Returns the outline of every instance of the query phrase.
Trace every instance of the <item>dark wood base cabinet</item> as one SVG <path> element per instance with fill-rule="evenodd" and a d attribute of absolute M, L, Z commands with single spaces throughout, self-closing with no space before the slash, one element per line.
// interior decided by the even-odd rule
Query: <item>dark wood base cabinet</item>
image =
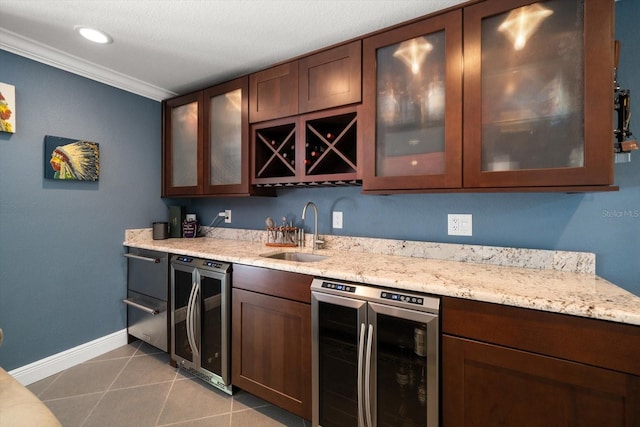
<path fill-rule="evenodd" d="M 443 382 L 445 411 L 443 418 L 445 426 L 611 426 L 637 426 L 640 401 L 640 378 L 626 374 L 476 341 L 443 336 Z"/>
<path fill-rule="evenodd" d="M 490 304 L 443 298 L 442 378 L 443 426 L 640 426 L 640 365 L 638 357 L 640 346 L 640 328 L 608 322 Z"/>
<path fill-rule="evenodd" d="M 311 420 L 311 321 L 310 288 L 311 277 L 300 274 L 276 271 L 262 268 L 234 265 L 232 303 L 232 383 L 236 386 L 307 420 Z"/>

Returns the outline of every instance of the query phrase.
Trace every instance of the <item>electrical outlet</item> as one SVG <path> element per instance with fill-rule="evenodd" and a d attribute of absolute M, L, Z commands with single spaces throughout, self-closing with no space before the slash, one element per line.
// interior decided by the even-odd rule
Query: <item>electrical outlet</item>
<path fill-rule="evenodd" d="M 333 211 L 333 219 L 332 223 L 334 229 L 342 229 L 343 227 L 343 212 L 337 211 Z"/>
<path fill-rule="evenodd" d="M 448 214 L 448 235 L 463 236 L 472 236 L 472 214 Z"/>
<path fill-rule="evenodd" d="M 231 223 L 231 215 L 232 211 L 230 210 L 225 210 L 224 213 L 225 213 L 225 217 L 224 222 L 227 223 Z"/>

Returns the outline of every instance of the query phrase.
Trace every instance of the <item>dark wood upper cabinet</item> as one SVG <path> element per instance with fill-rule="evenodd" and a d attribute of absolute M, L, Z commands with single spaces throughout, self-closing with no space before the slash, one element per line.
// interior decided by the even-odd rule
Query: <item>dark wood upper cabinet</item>
<path fill-rule="evenodd" d="M 365 191 L 437 188 L 460 188 L 462 183 L 462 11 L 456 10 L 366 38 L 363 43 L 363 84 L 362 127 L 364 152 L 363 185 Z"/>
<path fill-rule="evenodd" d="M 251 183 L 258 186 L 286 185 L 331 182 L 351 185 L 361 178 L 358 158 L 361 154 L 359 129 L 358 108 L 362 93 L 361 72 L 362 66 L 361 41 L 359 40 L 313 54 L 297 60 L 253 74 L 250 78 L 250 103 L 252 162 Z"/>
<path fill-rule="evenodd" d="M 203 92 L 193 93 L 163 101 L 163 166 L 162 197 L 181 196 L 186 196 L 203 193 Z"/>
<path fill-rule="evenodd" d="M 614 2 L 609 0 L 549 0 L 533 4 L 528 0 L 487 0 L 375 35 L 363 41 L 363 139 L 365 146 L 363 185 L 365 192 L 435 191 L 569 191 L 613 189 L 613 90 L 613 22 Z M 436 81 L 445 89 L 434 90 Z M 434 111 L 438 101 L 444 107 Z"/>
<path fill-rule="evenodd" d="M 614 0 L 489 0 L 472 2 L 402 24 L 249 75 L 248 87 L 237 80 L 203 91 L 163 101 L 163 196 L 192 196 L 254 194 L 257 187 L 322 183 L 362 184 L 364 193 L 527 191 L 611 191 L 614 177 L 613 134 Z M 221 131 L 215 117 L 226 117 L 233 92 L 241 107 L 234 115 L 233 144 Z"/>
<path fill-rule="evenodd" d="M 164 136 L 163 197 L 190 197 L 228 195 L 250 195 L 252 191 L 249 180 L 248 76 L 240 78 L 190 94 L 168 100 L 163 103 L 164 113 Z"/>
<path fill-rule="evenodd" d="M 298 61 L 292 61 L 250 75 L 249 81 L 250 89 L 250 111 L 249 118 L 251 123 L 259 122 L 294 115 L 298 113 Z"/>
<path fill-rule="evenodd" d="M 551 0 L 533 4 L 528 0 L 491 0 L 464 7 L 464 188 L 500 187 L 607 186 L 613 183 L 613 100 L 614 2 L 605 0 Z"/>
<path fill-rule="evenodd" d="M 299 68 L 298 109 L 300 113 L 304 113 L 361 102 L 361 62 L 361 41 L 358 40 L 345 45 L 339 46 L 298 60 Z"/>
<path fill-rule="evenodd" d="M 204 116 L 205 120 L 203 156 L 204 160 L 203 168 L 204 176 L 204 194 L 246 194 L 250 193 L 249 174 L 249 135 L 248 112 L 248 77 L 247 76 L 204 90 Z"/>
<path fill-rule="evenodd" d="M 254 123 L 283 118 L 299 114 L 361 102 L 361 42 L 360 40 L 332 48 L 252 74 L 250 78 L 250 122 Z"/>

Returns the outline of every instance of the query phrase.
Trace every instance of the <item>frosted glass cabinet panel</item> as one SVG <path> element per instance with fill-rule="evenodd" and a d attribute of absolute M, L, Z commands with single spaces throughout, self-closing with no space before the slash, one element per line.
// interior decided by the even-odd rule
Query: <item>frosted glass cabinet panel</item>
<path fill-rule="evenodd" d="M 378 90 L 376 118 L 377 153 L 376 160 L 376 174 L 380 176 L 399 175 L 430 175 L 443 173 L 445 168 L 444 159 L 445 145 L 444 130 L 445 84 L 444 75 L 445 53 L 445 35 L 443 30 L 432 34 L 418 37 L 378 49 L 377 54 L 377 79 L 376 83 Z M 419 158 L 425 159 L 424 167 L 419 167 Z M 431 157 L 432 161 L 427 161 L 427 156 Z"/>
<path fill-rule="evenodd" d="M 172 149 L 173 169 L 171 185 L 175 187 L 196 186 L 198 182 L 197 169 L 198 143 L 198 105 L 196 101 L 191 103 L 174 108 L 171 115 L 172 125 Z"/>
<path fill-rule="evenodd" d="M 495 0 L 468 7 L 464 9 L 465 112 L 464 158 L 465 164 L 465 186 L 571 185 L 608 184 L 612 161 L 612 124 L 612 2 L 599 0 L 553 0 L 537 2 Z"/>
<path fill-rule="evenodd" d="M 210 113 L 209 117 L 210 125 L 210 154 L 209 158 L 210 166 L 209 181 L 211 185 L 218 185 L 237 184 L 241 182 L 241 144 L 240 146 L 242 127 L 241 101 L 242 92 L 239 88 L 230 92 L 210 98 Z"/>
<path fill-rule="evenodd" d="M 249 160 L 248 119 L 248 80 L 247 76 L 215 86 L 204 91 L 205 115 L 206 119 L 204 136 L 205 142 L 204 153 L 204 174 L 205 178 L 204 193 L 212 195 L 223 194 L 249 194 L 248 164 Z"/>
<path fill-rule="evenodd" d="M 363 56 L 364 66 L 364 86 L 365 153 L 364 190 L 460 187 L 461 183 L 461 114 L 462 92 L 461 11 L 458 10 L 370 37 L 364 40 Z"/>
<path fill-rule="evenodd" d="M 584 49 L 583 37 L 584 15 L 581 1 L 565 0 L 531 4 L 487 18 L 482 21 L 482 134 L 482 171 L 570 167 L 584 167 L 584 129 L 583 125 Z"/>
<path fill-rule="evenodd" d="M 209 117 L 209 122 L 211 127 L 209 143 L 211 150 L 209 154 L 209 162 L 211 166 L 209 170 L 209 183 L 213 185 L 239 184 L 242 178 L 240 164 L 242 153 L 242 148 L 239 142 L 242 136 L 242 116 L 240 108 L 242 93 L 240 88 L 222 95 L 215 96 L 209 100 L 211 107 Z"/>
<path fill-rule="evenodd" d="M 202 92 L 198 92 L 163 101 L 164 126 L 163 145 L 163 184 L 162 193 L 163 197 L 198 194 L 202 192 L 202 151 L 201 147 L 202 135 Z"/>
<path fill-rule="evenodd" d="M 185 196 L 250 195 L 249 177 L 248 102 L 248 76 L 240 78 L 189 94 L 171 99 L 163 102 L 164 120 L 164 139 L 163 196 Z"/>

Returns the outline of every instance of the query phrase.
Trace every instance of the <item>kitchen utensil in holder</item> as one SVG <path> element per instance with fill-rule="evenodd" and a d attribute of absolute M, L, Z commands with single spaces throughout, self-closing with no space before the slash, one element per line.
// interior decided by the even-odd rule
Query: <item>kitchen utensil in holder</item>
<path fill-rule="evenodd" d="M 267 236 L 267 246 L 282 247 L 297 247 L 301 237 L 301 230 L 294 226 L 266 226 Z"/>

